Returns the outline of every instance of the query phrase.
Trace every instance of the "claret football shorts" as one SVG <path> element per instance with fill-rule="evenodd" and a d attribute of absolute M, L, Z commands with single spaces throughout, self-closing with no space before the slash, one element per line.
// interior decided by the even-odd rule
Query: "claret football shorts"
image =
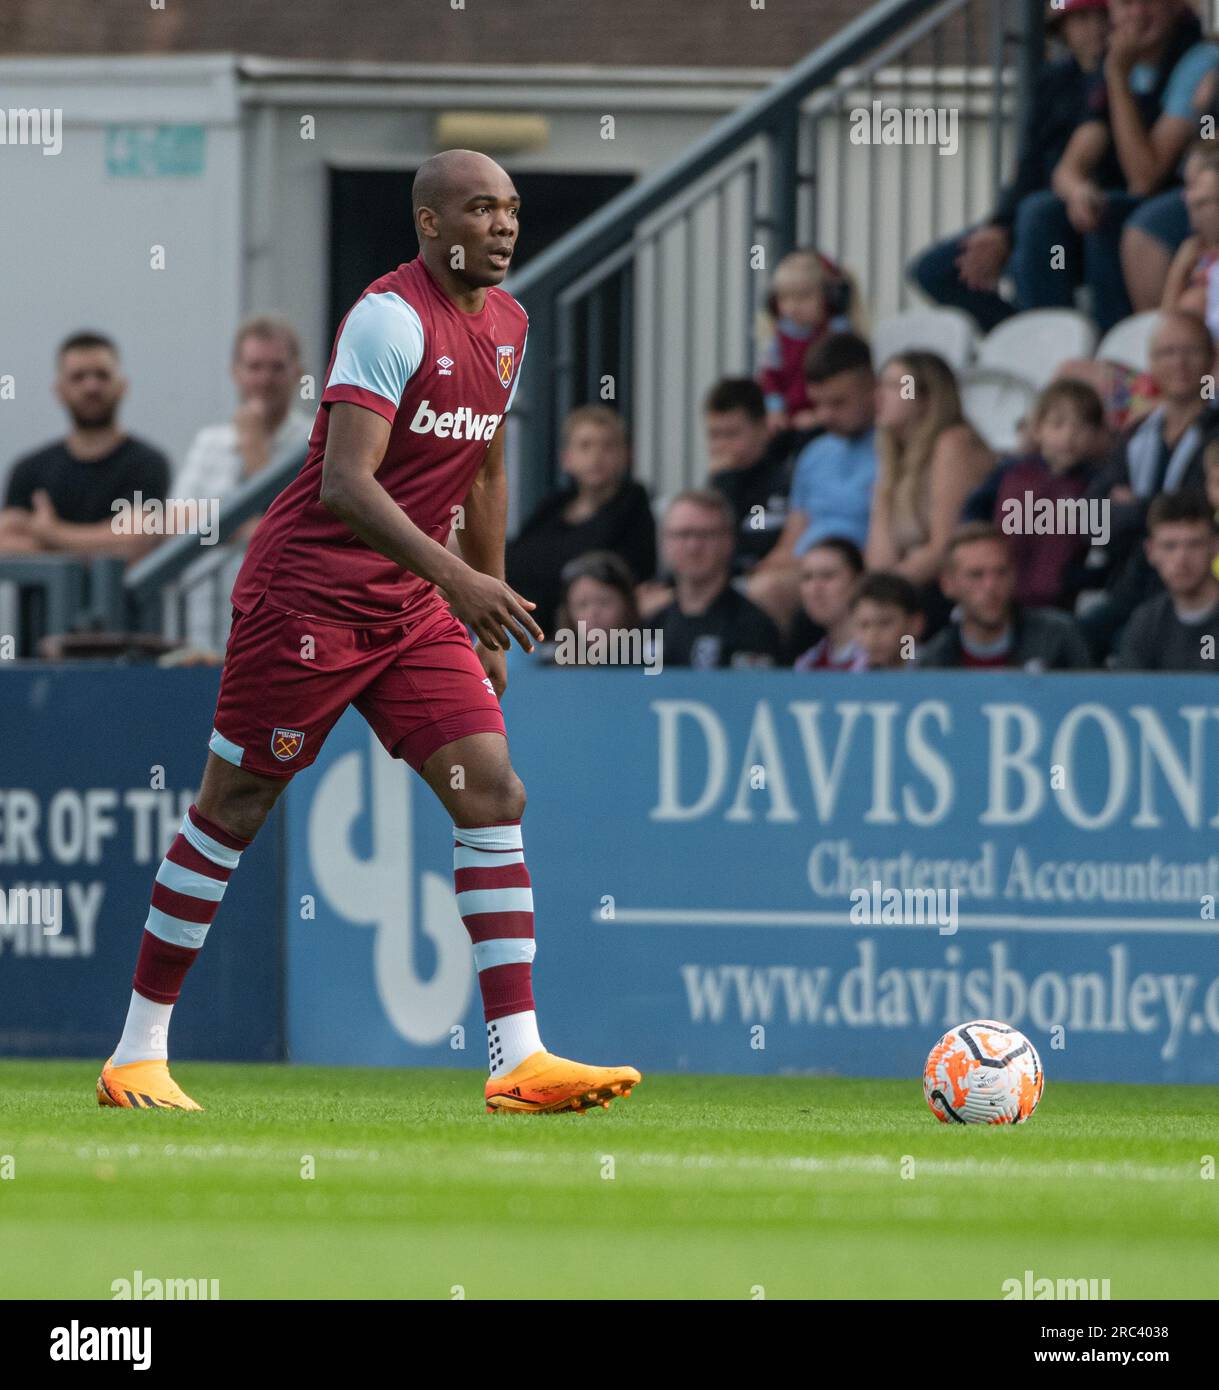
<path fill-rule="evenodd" d="M 259 775 L 286 780 L 315 760 L 328 734 L 348 705 L 356 707 L 390 754 L 402 758 L 417 771 L 440 746 L 477 732 L 506 733 L 498 700 L 463 627 L 442 602 L 415 622 L 373 627 L 340 626 L 281 611 L 262 598 L 250 612 L 234 611 L 210 749 L 225 760 Z"/>

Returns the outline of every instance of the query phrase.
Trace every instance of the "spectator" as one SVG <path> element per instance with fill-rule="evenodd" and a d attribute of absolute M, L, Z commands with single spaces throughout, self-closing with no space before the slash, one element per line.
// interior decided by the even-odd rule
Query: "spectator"
<path fill-rule="evenodd" d="M 1110 0 L 1112 30 L 1102 75 L 1095 79 L 1089 102 L 1089 118 L 1075 131 L 1052 178 L 1052 187 L 1059 200 L 1042 208 L 1034 254 L 1023 260 L 1024 282 L 1017 292 L 1024 307 L 1071 306 L 1075 284 L 1086 279 L 1093 293 L 1093 313 L 1103 332 L 1129 314 L 1132 308 L 1151 309 L 1160 303 L 1171 256 L 1188 232 L 1180 196 L 1155 199 L 1150 197 L 1176 181 L 1176 170 L 1210 88 L 1209 77 L 1219 64 L 1219 48 L 1202 42 L 1199 18 L 1184 0 Z M 1068 247 L 1068 275 L 1055 268 L 1051 250 L 1056 244 Z M 1120 235 L 1128 218 L 1142 252 L 1131 255 L 1131 238 Z"/>
<path fill-rule="evenodd" d="M 17 461 L 10 475 L 4 507 L 0 512 L 0 554 L 55 552 L 91 558 L 110 556 L 132 561 L 154 547 L 159 537 L 116 531 L 114 503 L 126 501 L 137 507 L 141 501 L 164 501 L 170 469 L 164 454 L 119 427 L 117 411 L 129 385 L 122 374 L 118 351 L 113 341 L 98 332 L 80 332 L 66 339 L 58 350 L 55 394 L 72 421 L 67 437 Z"/>
<path fill-rule="evenodd" d="M 708 489 L 682 492 L 668 505 L 662 530 L 662 547 L 666 568 L 674 577 L 676 599 L 653 619 L 662 636 L 665 665 L 705 668 L 775 665 L 781 654 L 781 636 L 773 622 L 730 584 L 730 572 L 735 520 L 731 507 L 720 492 Z"/>
<path fill-rule="evenodd" d="M 949 542 L 968 496 L 990 474 L 996 460 L 975 430 L 965 422 L 955 377 L 949 365 L 932 352 L 911 351 L 891 359 L 882 371 L 877 396 L 877 450 L 879 466 L 865 549 L 868 569 L 899 573 L 918 587 L 929 630 L 934 632 L 947 616 L 947 607 L 937 583 Z"/>
<path fill-rule="evenodd" d="M 268 466 L 300 453 L 306 448 L 315 416 L 294 407 L 302 376 L 299 338 L 289 322 L 266 314 L 246 320 L 239 328 L 234 341 L 231 375 L 240 402 L 230 421 L 200 428 L 189 448 L 180 473 L 174 481 L 174 495 L 181 498 L 228 498 L 248 479 Z M 256 522 L 256 517 L 245 524 L 243 531 L 250 534 Z"/>
<path fill-rule="evenodd" d="M 584 405 L 570 412 L 564 424 L 561 466 L 571 484 L 557 489 L 544 499 L 505 551 L 508 584 L 538 605 L 532 615 L 545 632 L 551 631 L 562 594 L 562 570 L 569 561 L 590 551 L 609 550 L 622 557 L 639 583 L 651 579 L 655 571 L 656 551 L 655 524 L 646 488 L 629 476 L 629 453 L 625 424 L 617 413 L 602 405 Z"/>
<path fill-rule="evenodd" d="M 806 389 L 804 364 L 810 348 L 835 329 L 851 329 L 859 292 L 849 276 L 829 259 L 812 250 L 792 252 L 781 260 L 772 278 L 768 306 L 774 329 L 764 352 L 759 382 L 763 391 L 768 425 L 772 433 L 788 429 L 810 429 L 816 424 Z"/>
<path fill-rule="evenodd" d="M 1219 527 L 1219 440 L 1214 440 L 1204 450 L 1203 461 L 1205 494 L 1213 512 L 1217 527 Z M 1214 567 L 1215 576 L 1219 580 L 1219 557 L 1217 557 Z"/>
<path fill-rule="evenodd" d="M 987 221 L 924 252 L 910 268 L 910 276 L 933 301 L 966 310 L 986 333 L 1019 308 L 999 293 L 1000 279 L 1012 255 L 1018 214 L 1025 198 L 1049 189 L 1051 177 L 1075 129 L 1085 120 L 1092 80 L 1102 63 L 1108 30 L 1108 0 L 1064 0 L 1047 14 L 1047 30 L 1066 46 L 1068 57 L 1043 65 L 1026 110 L 1015 177 L 1001 194 L 998 205 Z"/>
<path fill-rule="evenodd" d="M 1060 500 L 1085 499 L 1106 447 L 1103 402 L 1093 389 L 1083 382 L 1065 380 L 1052 383 L 1040 396 L 1033 415 L 1032 430 L 1037 452 L 1030 457 L 1016 461 L 1002 471 L 993 519 L 1007 537 L 1017 576 L 1016 599 L 1022 606 L 1058 606 L 1070 611 L 1084 580 L 1083 566 L 1093 537 L 1085 531 L 1035 529 L 1030 511 L 1045 500 L 1055 507 Z"/>
<path fill-rule="evenodd" d="M 786 522 L 778 541 L 750 574 L 749 597 L 783 626 L 791 620 L 799 602 L 800 579 L 798 557 L 827 536 L 842 536 L 862 547 L 866 536 L 876 468 L 875 411 L 875 382 L 869 345 L 855 334 L 834 334 L 812 347 L 804 368 L 809 392 L 822 433 L 805 446 L 797 457 Z"/>
<path fill-rule="evenodd" d="M 923 618 L 916 589 L 908 580 L 899 575 L 876 572 L 863 576 L 854 589 L 851 608 L 855 640 L 863 650 L 868 671 L 907 669 L 912 667 L 916 643 L 922 638 Z"/>
<path fill-rule="evenodd" d="M 1205 497 L 1192 492 L 1158 495 L 1148 511 L 1147 557 L 1166 591 L 1138 606 L 1124 630 L 1117 661 L 1119 669 L 1146 671 L 1216 671 L 1216 644 L 1219 640 L 1219 582 L 1212 571 L 1219 551 L 1213 510 Z"/>
<path fill-rule="evenodd" d="M 173 486 L 174 497 L 224 503 L 248 480 L 268 467 L 305 453 L 315 416 L 296 407 L 302 372 L 299 338 L 290 322 L 273 316 L 261 315 L 242 322 L 235 337 L 230 372 L 239 403 L 230 421 L 202 427 L 196 434 Z M 260 518 L 253 515 L 236 530 L 227 545 L 200 557 L 183 573 L 182 582 L 187 597 L 186 636 L 195 649 L 215 651 L 227 636 L 229 618 L 228 600 L 244 555 L 244 549 Z M 217 592 L 224 600 L 217 609 L 212 600 Z M 209 584 L 202 581 L 209 575 L 216 576 Z"/>
<path fill-rule="evenodd" d="M 1213 273 L 1219 262 L 1219 145 L 1199 142 L 1192 149 L 1185 163 L 1185 187 L 1183 196 L 1192 233 L 1180 247 L 1169 272 L 1161 307 L 1166 311 L 1177 309 L 1205 319 L 1213 337 L 1219 324 L 1211 318 L 1211 282 L 1216 278 Z"/>
<path fill-rule="evenodd" d="M 1084 669 L 1091 665 L 1088 648 L 1072 619 L 1055 609 L 1023 608 L 1015 600 L 1016 571 L 1005 536 L 993 526 L 978 522 L 962 525 L 950 542 L 942 583 L 944 592 L 957 603 L 950 622 L 926 644 L 919 656 L 919 665 L 933 668 L 1054 670 Z"/>
<path fill-rule="evenodd" d="M 801 598 L 805 613 L 812 622 L 824 630 L 825 635 L 794 661 L 796 671 L 859 671 L 866 667 L 866 653 L 852 635 L 852 591 L 864 568 L 863 556 L 854 542 L 838 537 L 828 537 L 810 548 L 801 559 Z"/>
<path fill-rule="evenodd" d="M 1124 623 L 1139 604 L 1159 591 L 1159 583 L 1141 544 L 1146 534 L 1147 510 L 1153 498 L 1162 491 L 1204 491 L 1202 454 L 1215 425 L 1204 398 L 1204 385 L 1214 357 L 1214 344 L 1204 323 L 1194 316 L 1176 311 L 1163 315 L 1150 341 L 1150 364 L 1161 404 L 1127 434 L 1091 486 L 1089 496 L 1109 500 L 1110 540 L 1095 579 L 1105 589 L 1103 599 L 1085 612 L 1080 620 L 1098 663 L 1108 655 Z"/>
<path fill-rule="evenodd" d="M 635 578 L 622 557 L 610 551 L 594 551 L 578 557 L 567 564 L 562 572 L 563 594 L 557 612 L 554 633 L 555 639 L 564 634 L 583 635 L 584 641 L 567 641 L 566 648 L 576 654 L 576 665 L 609 664 L 611 660 L 599 661 L 593 654 L 597 647 L 589 641 L 597 635 L 605 639 L 604 650 L 611 651 L 610 634 L 618 634 L 619 641 L 640 628 L 640 617 L 635 598 Z M 559 655 L 557 640 L 550 640 L 538 646 L 538 656 L 544 661 L 555 662 Z M 641 638 L 638 650 L 647 659 L 651 648 L 645 649 Z"/>
<path fill-rule="evenodd" d="M 708 394 L 703 411 L 709 464 L 709 484 L 722 492 L 733 508 L 737 519 L 734 567 L 739 573 L 748 573 L 776 545 L 785 523 L 796 453 L 809 440 L 809 432 L 785 431 L 773 436 L 768 432 L 762 388 L 750 378 L 726 378 L 718 382 Z"/>

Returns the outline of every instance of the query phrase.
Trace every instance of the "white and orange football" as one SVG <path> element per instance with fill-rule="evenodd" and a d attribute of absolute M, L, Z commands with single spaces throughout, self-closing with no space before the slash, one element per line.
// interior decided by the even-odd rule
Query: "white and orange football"
<path fill-rule="evenodd" d="M 1030 1041 L 1017 1029 L 995 1021 L 978 1020 L 963 1024 L 947 1032 L 930 1052 L 923 1071 L 924 1093 L 929 1107 L 941 1122 L 968 1124 L 1015 1124 L 1028 1119 L 1037 1107 L 1044 1087 L 1044 1075 L 1038 1054 Z"/>

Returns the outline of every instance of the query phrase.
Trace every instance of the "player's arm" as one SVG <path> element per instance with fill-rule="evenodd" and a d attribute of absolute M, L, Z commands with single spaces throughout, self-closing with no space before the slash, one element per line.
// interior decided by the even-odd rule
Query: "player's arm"
<path fill-rule="evenodd" d="M 461 524 L 454 524 L 461 553 L 467 563 L 476 570 L 500 579 L 504 579 L 504 567 L 507 500 L 507 478 L 505 460 L 505 425 L 500 423 L 488 447 L 485 459 L 465 499 Z"/>
<path fill-rule="evenodd" d="M 320 502 L 372 549 L 436 586 L 460 620 L 472 628 L 481 643 L 492 651 L 506 648 L 514 638 L 525 651 L 532 651 L 530 636 L 540 638 L 542 634 L 528 612 L 535 606 L 515 593 L 500 577 L 479 572 L 418 528 L 387 493 L 376 478 L 389 440 L 391 424 L 382 414 L 347 401 L 331 404 L 320 494 Z"/>

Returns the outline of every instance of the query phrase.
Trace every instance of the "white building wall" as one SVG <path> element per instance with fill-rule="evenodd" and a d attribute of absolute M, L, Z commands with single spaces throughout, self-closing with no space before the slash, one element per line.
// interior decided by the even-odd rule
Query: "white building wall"
<path fill-rule="evenodd" d="M 223 59 L 0 60 L 0 91 L 5 109 L 45 108 L 62 110 L 62 150 L 50 157 L 34 146 L 0 145 L 4 254 L 0 258 L 0 373 L 16 376 L 15 399 L 0 401 L 0 484 L 15 458 L 65 433 L 65 415 L 51 393 L 56 345 L 72 331 L 92 327 L 117 339 L 131 387 L 121 415 L 128 429 L 162 448 L 176 465 L 196 428 L 231 413 L 232 398 L 226 370 L 230 332 L 240 307 L 240 113 L 231 62 Z M 121 157 L 113 131 L 170 124 L 204 127 L 203 166 L 200 174 L 125 176 L 108 169 L 108 156 Z M 155 246 L 164 247 L 165 269 L 150 268 Z"/>

